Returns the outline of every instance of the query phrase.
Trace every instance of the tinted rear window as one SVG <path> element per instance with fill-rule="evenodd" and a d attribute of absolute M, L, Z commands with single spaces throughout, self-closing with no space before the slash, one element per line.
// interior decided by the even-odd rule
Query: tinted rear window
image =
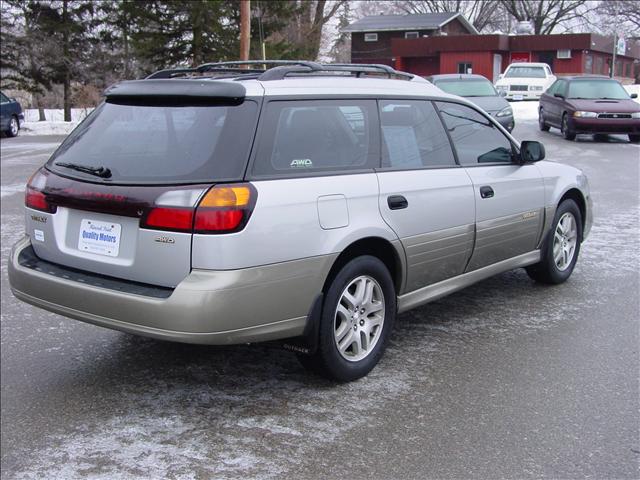
<path fill-rule="evenodd" d="M 497 93 L 492 84 L 486 80 L 442 80 L 435 83 L 437 87 L 446 92 L 452 94 L 465 97 L 490 96 L 497 96 Z"/>
<path fill-rule="evenodd" d="M 142 106 L 105 103 L 95 110 L 63 143 L 48 162 L 48 168 L 64 175 L 94 181 L 103 181 L 98 177 L 56 165 L 56 163 L 69 163 L 92 167 L 104 167 L 111 170 L 112 177 L 104 181 L 112 183 L 182 183 L 220 181 L 233 181 L 242 179 L 255 129 L 258 106 L 251 100 L 235 106 Z"/>

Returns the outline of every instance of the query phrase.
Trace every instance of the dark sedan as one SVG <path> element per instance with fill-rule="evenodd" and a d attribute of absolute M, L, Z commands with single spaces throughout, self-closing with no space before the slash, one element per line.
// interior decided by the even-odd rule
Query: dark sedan
<path fill-rule="evenodd" d="M 498 92 L 490 81 L 483 76 L 474 74 L 442 74 L 433 76 L 426 78 L 432 83 L 442 90 L 448 93 L 466 98 L 480 107 L 492 116 L 505 128 L 510 132 L 513 130 L 515 124 L 512 109 L 508 101 L 504 98 L 505 94 Z"/>
<path fill-rule="evenodd" d="M 610 134 L 626 134 L 631 142 L 640 142 L 640 104 L 633 100 L 637 98 L 637 94 L 630 95 L 618 81 L 604 76 L 577 76 L 558 79 L 541 97 L 539 105 L 539 126 L 542 131 L 547 131 L 552 126 L 560 129 L 565 139 L 574 140 L 577 134 L 592 134 L 599 136 Z"/>
<path fill-rule="evenodd" d="M 24 115 L 20 104 L 14 99 L 7 97 L 4 93 L 0 92 L 0 130 L 8 136 L 13 137 L 17 136 L 22 122 L 24 121 Z"/>

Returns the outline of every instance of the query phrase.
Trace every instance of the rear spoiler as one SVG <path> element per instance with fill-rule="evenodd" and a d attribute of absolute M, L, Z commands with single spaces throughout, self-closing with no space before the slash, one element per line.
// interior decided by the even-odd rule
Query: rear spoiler
<path fill-rule="evenodd" d="M 242 84 L 222 81 L 185 79 L 152 79 L 150 80 L 137 80 L 121 82 L 108 88 L 104 93 L 107 103 L 138 105 L 194 105 L 239 104 L 243 102 L 246 94 L 246 89 Z"/>

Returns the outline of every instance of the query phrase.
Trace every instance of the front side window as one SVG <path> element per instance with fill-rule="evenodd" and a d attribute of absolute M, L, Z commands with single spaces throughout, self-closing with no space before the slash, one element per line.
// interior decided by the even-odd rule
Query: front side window
<path fill-rule="evenodd" d="M 469 107 L 453 103 L 437 102 L 437 105 L 450 136 L 460 164 L 470 166 L 481 164 L 500 163 L 511 163 L 513 159 L 513 147 L 508 138 L 484 116 Z"/>
<path fill-rule="evenodd" d="M 428 167 L 455 166 L 455 161 L 448 138 L 436 111 L 430 101 L 380 101 L 380 114 L 383 145 L 383 167 L 402 169 L 414 169 Z"/>
<path fill-rule="evenodd" d="M 0 102 L 3 103 L 8 103 L 9 101 L 8 97 L 7 97 L 2 93 L 0 93 Z"/>
<path fill-rule="evenodd" d="M 263 126 L 252 174 L 259 176 L 272 175 L 303 175 L 311 173 L 356 170 L 376 167 L 378 154 L 371 146 L 377 123 L 374 101 L 349 100 L 311 100 L 309 101 L 272 101 L 267 106 L 261 122 Z"/>

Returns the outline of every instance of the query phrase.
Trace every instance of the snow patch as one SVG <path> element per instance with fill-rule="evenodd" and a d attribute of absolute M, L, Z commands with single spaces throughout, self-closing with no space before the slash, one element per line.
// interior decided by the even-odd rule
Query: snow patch
<path fill-rule="evenodd" d="M 68 135 L 77 126 L 79 122 L 48 121 L 42 122 L 24 122 L 21 126 L 20 135 L 64 135 Z"/>
<path fill-rule="evenodd" d="M 24 193 L 25 189 L 25 183 L 18 183 L 20 184 L 4 185 L 0 187 L 0 198 L 4 198 L 11 195 L 18 193 Z"/>

